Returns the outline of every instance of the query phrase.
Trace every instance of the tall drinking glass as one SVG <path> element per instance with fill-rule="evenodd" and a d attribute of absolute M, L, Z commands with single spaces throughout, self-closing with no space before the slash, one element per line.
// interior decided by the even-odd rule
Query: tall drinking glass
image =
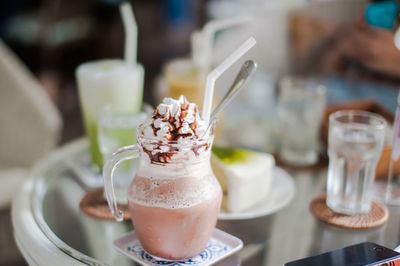
<path fill-rule="evenodd" d="M 76 73 L 78 84 L 80 100 L 84 121 L 85 130 L 89 140 L 90 150 L 93 162 L 100 168 L 103 166 L 103 158 L 98 141 L 98 116 L 102 109 L 107 105 L 111 106 L 115 110 L 122 112 L 128 112 L 139 113 L 141 109 L 142 105 L 143 83 L 144 71 L 142 66 L 138 64 L 134 66 L 129 65 L 121 60 L 102 60 L 92 62 L 84 63 L 77 68 Z"/>
<path fill-rule="evenodd" d="M 400 92 L 397 99 L 397 105 L 396 114 L 393 127 L 392 153 L 391 151 L 389 168 L 387 184 L 385 196 L 385 203 L 391 205 L 400 206 L 400 173 L 399 169 L 400 163 Z"/>
<path fill-rule="evenodd" d="M 194 102 L 200 107 L 202 106 L 204 86 L 205 86 L 205 77 L 202 78 L 197 68 L 190 59 L 176 59 L 167 63 L 164 69 L 165 76 L 167 85 L 166 97 L 179 98 L 180 95 L 184 95 L 190 102 Z"/>
<path fill-rule="evenodd" d="M 362 111 L 355 111 L 347 110 L 345 111 L 338 111 L 330 115 L 329 120 L 329 131 L 328 146 L 329 162 L 327 186 L 327 205 L 335 212 L 351 215 L 369 212 L 371 204 L 372 192 L 376 166 L 381 155 L 384 141 L 386 122 L 380 115 Z"/>
<path fill-rule="evenodd" d="M 278 102 L 278 114 L 281 125 L 281 141 L 279 155 L 281 160 L 293 165 L 305 166 L 315 164 L 318 158 L 318 139 L 320 125 L 326 103 L 326 90 L 324 86 L 309 81 L 296 78 L 292 78 L 286 77 L 280 83 L 280 88 Z"/>
<path fill-rule="evenodd" d="M 167 87 L 164 97 L 170 97 L 176 99 L 183 95 L 191 102 L 195 103 L 201 109 L 203 103 L 205 83 L 206 75 L 196 66 L 194 64 L 192 60 L 188 58 L 179 58 L 170 61 L 165 65 L 164 70 L 165 78 Z M 215 131 L 215 138 L 217 142 L 221 135 L 221 125 L 217 124 Z M 214 103 L 219 103 L 219 98 L 217 92 L 214 98 Z M 220 119 L 223 120 L 224 112 L 221 112 L 219 115 Z"/>

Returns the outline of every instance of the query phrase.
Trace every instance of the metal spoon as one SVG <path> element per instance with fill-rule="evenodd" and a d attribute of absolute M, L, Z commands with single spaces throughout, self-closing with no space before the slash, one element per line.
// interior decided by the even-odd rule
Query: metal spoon
<path fill-rule="evenodd" d="M 257 68 L 257 64 L 253 61 L 251 60 L 247 60 L 242 66 L 235 79 L 230 88 L 224 96 L 220 103 L 218 105 L 214 110 L 210 116 L 210 125 L 212 121 L 216 119 L 217 114 L 225 108 L 237 94 L 244 86 L 248 81 L 250 77 L 254 74 Z"/>
<path fill-rule="evenodd" d="M 207 130 L 204 132 L 208 132 L 210 126 L 214 124 L 215 123 L 217 118 L 217 114 L 224 109 L 247 83 L 249 79 L 255 72 L 257 68 L 257 64 L 253 61 L 251 60 L 247 60 L 242 66 L 230 88 L 224 96 L 223 98 L 211 114 L 210 117 L 209 124 Z"/>

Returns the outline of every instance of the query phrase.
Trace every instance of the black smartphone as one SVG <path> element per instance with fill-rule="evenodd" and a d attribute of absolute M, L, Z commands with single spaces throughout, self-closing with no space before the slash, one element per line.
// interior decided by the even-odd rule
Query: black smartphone
<path fill-rule="evenodd" d="M 284 266 L 368 266 L 400 266 L 400 253 L 385 247 L 369 242 L 364 242 L 362 243 L 335 250 L 329 252 L 306 258 L 286 263 Z"/>

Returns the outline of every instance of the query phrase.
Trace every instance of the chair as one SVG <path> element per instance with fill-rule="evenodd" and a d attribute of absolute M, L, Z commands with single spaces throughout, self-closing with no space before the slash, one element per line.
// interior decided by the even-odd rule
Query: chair
<path fill-rule="evenodd" d="M 57 109 L 46 94 L 44 90 L 32 74 L 20 60 L 8 48 L 0 39 L 0 183 L 0 207 L 7 206 L 10 201 L 12 196 L 23 180 L 26 175 L 28 170 L 37 160 L 48 152 L 57 145 L 62 127 L 62 119 Z"/>

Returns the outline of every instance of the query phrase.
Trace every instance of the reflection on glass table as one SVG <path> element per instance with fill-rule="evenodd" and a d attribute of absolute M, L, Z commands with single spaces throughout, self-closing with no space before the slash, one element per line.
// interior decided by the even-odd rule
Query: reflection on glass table
<path fill-rule="evenodd" d="M 15 199 L 12 212 L 14 232 L 17 244 L 30 265 L 135 265 L 135 263 L 119 253 L 112 246 L 112 241 L 132 230 L 131 224 L 100 220 L 88 216 L 79 210 L 79 203 L 84 194 L 96 183 L 96 176 L 84 176 L 85 171 L 77 173 L 76 169 L 82 168 L 89 160 L 86 140 L 79 140 L 63 147 L 48 156 L 37 165 Z M 382 226 L 374 229 L 362 230 L 343 229 L 320 222 L 312 216 L 308 208 L 311 200 L 326 188 L 326 169 L 314 171 L 290 172 L 295 181 L 296 193 L 293 200 L 284 208 L 272 214 L 251 219 L 218 220 L 217 228 L 241 238 L 245 247 L 234 256 L 216 265 L 236 265 L 241 261 L 242 265 L 282 265 L 286 262 L 294 260 L 365 241 L 370 241 L 391 248 L 397 247 L 400 242 L 400 208 L 389 207 L 390 215 L 388 222 Z"/>

